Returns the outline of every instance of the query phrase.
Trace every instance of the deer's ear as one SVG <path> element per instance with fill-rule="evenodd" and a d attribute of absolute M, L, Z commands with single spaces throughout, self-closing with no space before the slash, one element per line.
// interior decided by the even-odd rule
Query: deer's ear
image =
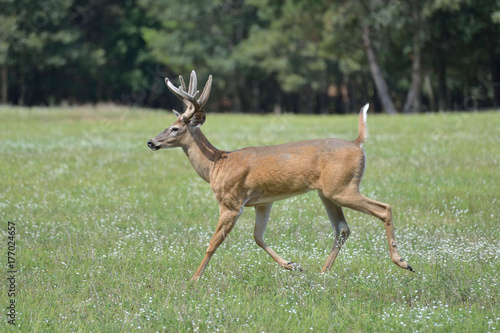
<path fill-rule="evenodd" d="M 199 127 L 203 125 L 206 119 L 206 116 L 204 111 L 202 110 L 197 112 L 193 115 L 193 116 L 189 124 L 190 126 L 195 127 Z"/>
<path fill-rule="evenodd" d="M 178 119 L 181 115 L 180 113 L 173 109 L 172 111 L 175 115 Z"/>

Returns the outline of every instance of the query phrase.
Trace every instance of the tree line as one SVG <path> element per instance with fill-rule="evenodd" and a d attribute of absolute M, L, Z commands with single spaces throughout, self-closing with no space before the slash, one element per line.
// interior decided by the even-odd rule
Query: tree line
<path fill-rule="evenodd" d="M 103 102 L 152 107 L 179 107 L 178 102 L 167 91 L 163 80 L 167 76 L 178 84 L 177 74 L 187 76 L 192 69 L 196 70 L 201 81 L 214 74 L 214 83 L 208 109 L 220 111 L 320 113 L 347 113 L 357 111 L 364 102 L 373 103 L 375 110 L 389 113 L 446 110 L 467 110 L 500 107 L 500 0 L 342 0 L 338 1 L 264 0 L 108 0 L 0 0 L 0 87 L 1 103 L 20 105 L 72 105 Z"/>

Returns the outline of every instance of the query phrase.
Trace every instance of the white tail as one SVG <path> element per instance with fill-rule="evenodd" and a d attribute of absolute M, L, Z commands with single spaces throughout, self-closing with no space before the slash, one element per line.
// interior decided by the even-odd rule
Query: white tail
<path fill-rule="evenodd" d="M 182 77 L 180 77 L 181 85 L 177 88 L 166 78 L 166 83 L 171 91 L 187 105 L 187 109 L 182 115 L 176 112 L 177 120 L 169 127 L 148 142 L 148 147 L 153 150 L 168 148 L 181 147 L 200 176 L 209 183 L 219 204 L 220 217 L 214 234 L 207 249 L 206 254 L 192 279 L 197 280 L 201 276 L 213 254 L 230 232 L 245 207 L 255 206 L 256 218 L 254 236 L 256 243 L 266 251 L 279 265 L 287 269 L 301 269 L 297 265 L 282 258 L 263 240 L 273 202 L 311 191 L 317 191 L 335 232 L 335 243 L 323 267 L 322 272 L 329 270 L 350 232 L 341 207 L 347 207 L 379 218 L 384 224 L 392 261 L 399 266 L 412 271 L 412 267 L 402 259 L 398 252 L 394 233 L 391 209 L 389 205 L 369 199 L 359 193 L 359 188 L 365 165 L 365 153 L 361 146 L 367 136 L 366 121 L 369 104 L 365 105 L 359 115 L 359 132 L 356 140 L 327 139 L 303 141 L 271 146 L 248 147 L 233 151 L 225 151 L 215 148 L 204 135 L 200 128 L 206 119 L 203 107 L 209 97 L 212 80 L 211 75 L 199 99 L 198 97 L 196 74 L 193 70 L 187 91 Z"/>
<path fill-rule="evenodd" d="M 368 135 L 367 126 L 366 121 L 367 123 L 367 112 L 369 108 L 369 104 L 366 104 L 362 109 L 359 115 L 359 119 L 358 124 L 359 127 L 358 132 L 358 136 L 355 141 L 356 145 L 362 146 L 363 141 L 364 142 Z"/>

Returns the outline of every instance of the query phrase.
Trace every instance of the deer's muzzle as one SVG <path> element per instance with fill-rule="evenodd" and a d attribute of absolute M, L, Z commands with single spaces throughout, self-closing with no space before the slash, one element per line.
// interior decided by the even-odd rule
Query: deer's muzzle
<path fill-rule="evenodd" d="M 157 140 L 152 139 L 150 140 L 149 140 L 147 144 L 150 149 L 155 151 L 160 149 L 160 148 L 157 142 L 155 141 Z"/>

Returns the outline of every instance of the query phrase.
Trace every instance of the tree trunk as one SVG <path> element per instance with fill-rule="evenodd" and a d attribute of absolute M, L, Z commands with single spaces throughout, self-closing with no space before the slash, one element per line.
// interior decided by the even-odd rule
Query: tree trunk
<path fill-rule="evenodd" d="M 377 61 L 375 53 L 371 45 L 371 43 L 368 26 L 364 26 L 363 31 L 363 35 L 364 45 L 366 52 L 370 68 L 371 73 L 376 86 L 377 91 L 383 107 L 386 113 L 391 114 L 395 114 L 397 113 L 392 100 L 390 96 L 386 82 L 383 76 L 379 65 Z"/>
<path fill-rule="evenodd" d="M 406 113 L 411 112 L 419 112 L 421 108 L 422 84 L 421 54 L 420 46 L 414 45 L 413 52 L 412 67 L 412 71 L 411 86 L 407 96 L 403 111 Z"/>
<path fill-rule="evenodd" d="M 373 107 L 375 111 L 376 112 L 380 112 L 379 110 L 383 109 L 379 98 L 377 98 L 377 93 L 375 84 L 373 80 L 373 78 L 370 83 L 371 83 L 371 88 L 370 90 L 371 94 L 370 98 L 372 99 L 374 104 Z"/>
<path fill-rule="evenodd" d="M 432 85 L 430 76 L 430 72 L 425 73 L 424 82 L 425 89 L 429 99 L 430 109 L 432 111 L 436 111 L 436 103 L 434 95 L 434 91 Z"/>
<path fill-rule="evenodd" d="M 1 75 L 1 104 L 7 104 L 8 102 L 8 68 L 7 64 L 2 64 Z"/>
<path fill-rule="evenodd" d="M 412 42 L 413 55 L 412 60 L 411 87 L 408 93 L 406 102 L 405 103 L 403 111 L 405 112 L 419 112 L 421 108 L 422 90 L 422 55 L 421 51 L 422 45 L 422 41 L 421 37 L 423 28 L 423 24 L 417 0 L 413 0 L 411 3 L 411 15 L 413 19 L 412 30 L 413 35 Z"/>

